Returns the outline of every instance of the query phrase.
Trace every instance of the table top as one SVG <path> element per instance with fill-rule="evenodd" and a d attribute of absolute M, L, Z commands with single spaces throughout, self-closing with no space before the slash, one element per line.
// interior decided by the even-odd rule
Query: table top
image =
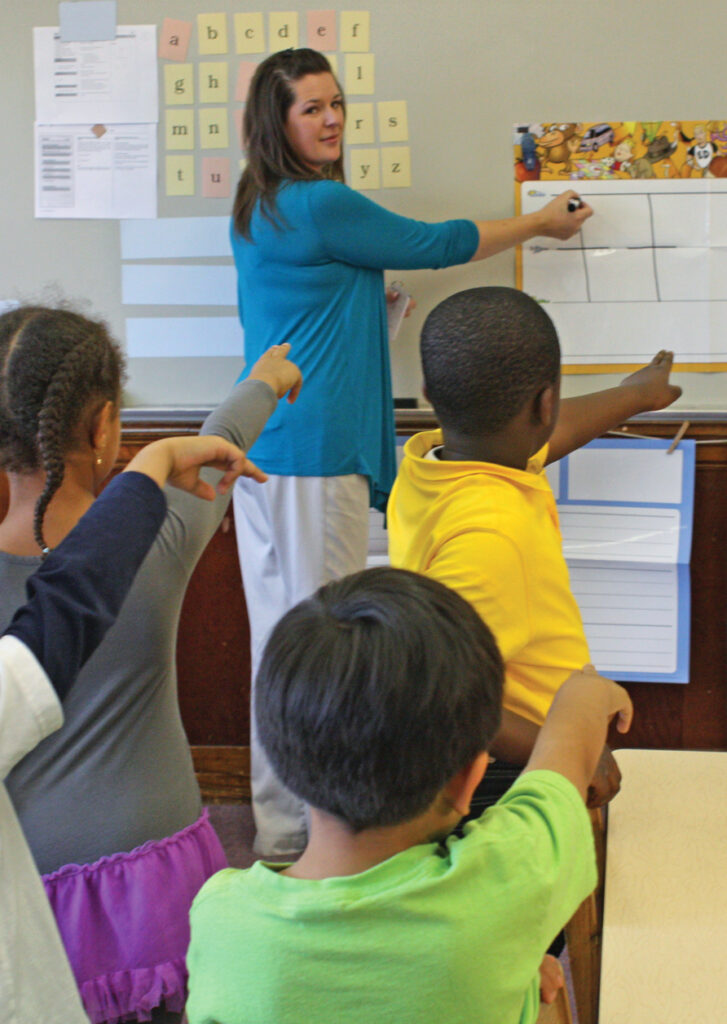
<path fill-rule="evenodd" d="M 653 750 L 621 750 L 616 754 L 623 776 L 622 791 L 609 807 L 607 842 L 600 1014 L 600 1024 L 701 1024 L 727 1020 L 727 753 Z"/>

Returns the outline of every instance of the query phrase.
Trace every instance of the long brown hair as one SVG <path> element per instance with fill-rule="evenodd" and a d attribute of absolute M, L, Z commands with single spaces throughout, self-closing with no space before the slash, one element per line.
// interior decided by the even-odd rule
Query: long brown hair
<path fill-rule="evenodd" d="M 250 84 L 243 121 L 243 141 L 248 161 L 239 181 L 233 207 L 233 220 L 236 232 L 250 240 L 250 222 L 256 202 L 260 199 L 261 213 L 275 224 L 277 190 L 283 180 L 318 180 L 321 176 L 344 182 L 343 153 L 322 171 L 313 170 L 302 161 L 290 144 L 285 130 L 288 112 L 294 100 L 293 84 L 309 74 L 333 73 L 329 61 L 322 53 L 308 48 L 284 50 L 270 56 L 258 66 Z"/>

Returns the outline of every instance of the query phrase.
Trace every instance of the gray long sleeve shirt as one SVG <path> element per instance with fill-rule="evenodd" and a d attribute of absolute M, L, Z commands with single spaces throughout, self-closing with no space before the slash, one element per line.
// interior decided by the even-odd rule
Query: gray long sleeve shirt
<path fill-rule="evenodd" d="M 178 619 L 187 583 L 199 558 L 225 514 L 231 497 L 219 495 L 212 504 L 170 487 L 167 492 L 168 511 L 156 541 L 144 561 L 117 620 L 81 672 L 64 705 L 64 726 L 28 754 L 7 777 L 6 785 L 41 874 L 47 874 L 69 863 L 83 864 L 174 834 L 194 822 L 201 812 L 200 794 L 178 706 L 175 658 Z M 269 385 L 249 379 L 236 387 L 226 401 L 208 417 L 201 432 L 225 437 L 248 451 L 277 404 Z M 37 568 L 41 559 L 0 553 L 0 631 L 6 626 L 17 608 L 25 602 L 25 581 Z M 208 470 L 212 482 L 221 475 Z"/>

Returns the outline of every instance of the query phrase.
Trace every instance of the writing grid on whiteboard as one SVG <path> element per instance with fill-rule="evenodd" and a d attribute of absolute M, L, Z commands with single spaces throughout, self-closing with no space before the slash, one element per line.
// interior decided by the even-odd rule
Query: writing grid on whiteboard
<path fill-rule="evenodd" d="M 671 454 L 665 454 L 671 442 L 655 439 L 613 439 L 597 440 L 547 468 L 558 507 L 564 554 L 569 568 L 571 587 L 579 606 L 593 663 L 599 671 L 617 680 L 688 683 L 690 626 L 690 596 L 689 563 L 692 533 L 696 443 L 685 441 Z"/>
<path fill-rule="evenodd" d="M 580 373 L 640 365 L 652 359 L 656 347 L 674 350 L 678 370 L 727 370 L 727 181 L 720 179 L 690 179 L 686 180 L 578 181 L 578 191 L 595 211 L 575 237 L 566 241 L 538 238 L 521 247 L 520 283 L 523 290 L 544 303 L 560 337 L 564 369 L 576 367 Z M 520 199 L 522 213 L 534 212 L 565 190 L 568 182 L 536 181 L 521 184 Z"/>

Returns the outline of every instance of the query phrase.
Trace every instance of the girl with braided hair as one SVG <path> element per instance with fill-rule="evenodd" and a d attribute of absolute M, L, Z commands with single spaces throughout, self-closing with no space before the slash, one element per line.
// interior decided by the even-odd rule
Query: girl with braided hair
<path fill-rule="evenodd" d="M 168 490 L 166 517 L 113 627 L 82 670 L 64 705 L 64 725 L 17 764 L 5 782 L 41 874 L 86 1010 L 93 1024 L 127 1021 L 180 1021 L 185 998 L 189 906 L 200 885 L 227 861 L 203 809 L 176 696 L 175 644 L 177 624 L 184 592 L 193 568 L 228 507 L 229 494 L 204 503 L 181 490 Z M 48 551 L 58 545 L 92 503 L 118 456 L 123 356 L 103 325 L 67 310 L 25 306 L 0 316 L 0 462 L 9 480 L 9 512 L 0 526 L 0 632 L 25 600 L 25 585 Z M 286 358 L 289 346 L 275 346 L 263 355 L 248 377 L 206 421 L 202 433 L 219 435 L 247 451 L 284 393 L 295 399 L 301 374 Z"/>

